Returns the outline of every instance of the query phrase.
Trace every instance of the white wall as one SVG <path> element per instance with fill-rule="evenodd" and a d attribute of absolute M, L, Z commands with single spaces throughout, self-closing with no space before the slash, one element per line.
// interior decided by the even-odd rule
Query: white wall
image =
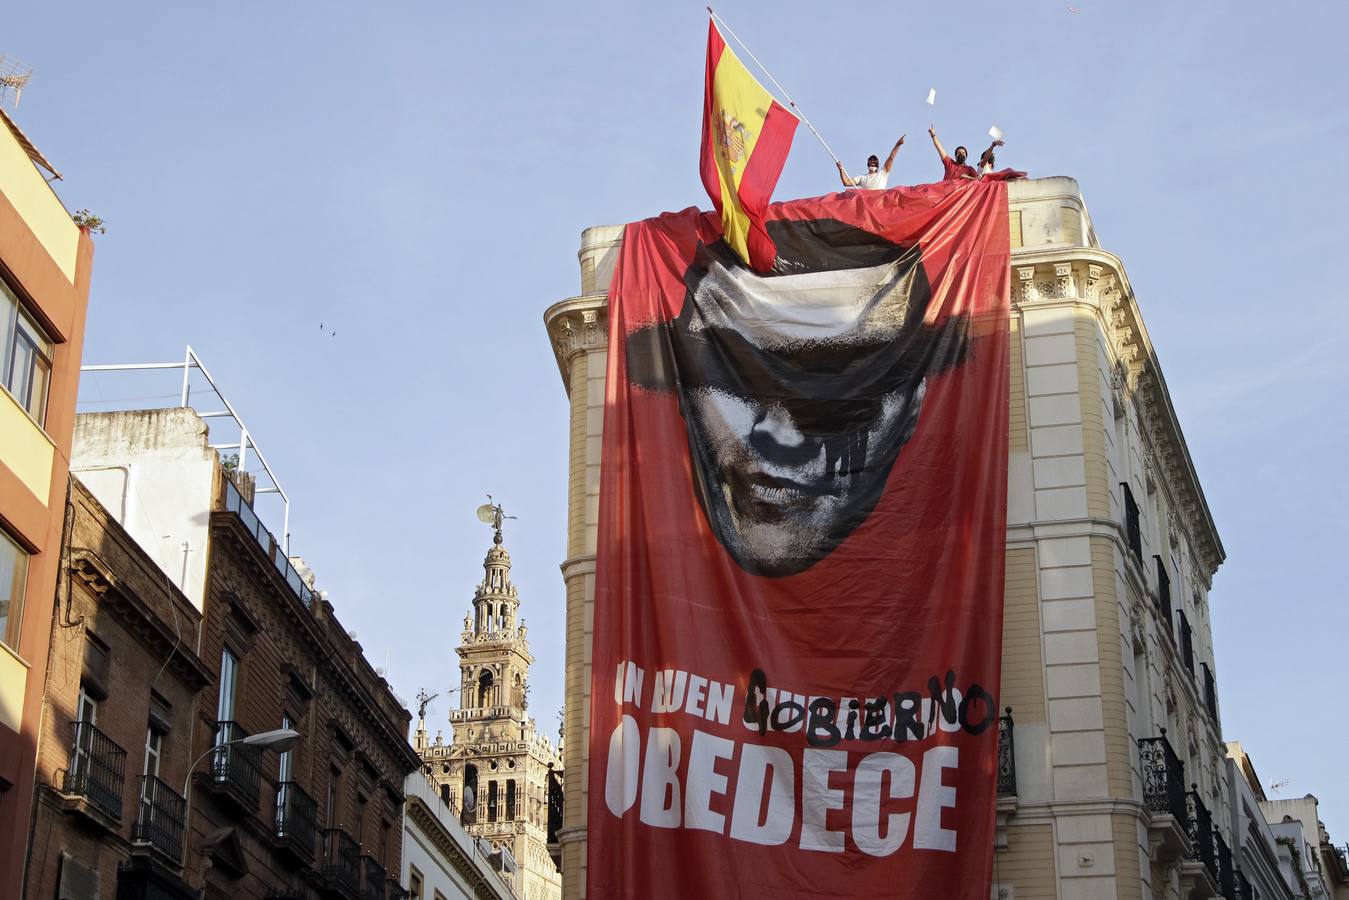
<path fill-rule="evenodd" d="M 210 449 L 206 422 L 189 408 L 82 414 L 76 417 L 71 470 L 119 522 L 199 611 L 204 606 L 208 530 L 217 453 Z"/>
<path fill-rule="evenodd" d="M 408 775 L 403 788 L 410 804 L 415 797 L 435 813 L 440 839 L 452 841 L 469 859 L 451 858 L 437 846 L 437 836 L 425 833 L 413 818 L 405 813 L 403 820 L 402 871 L 399 875 L 399 883 L 410 888 L 412 866 L 421 873 L 423 884 L 422 900 L 436 900 L 436 890 L 447 900 L 475 900 L 483 896 L 471 887 L 471 881 L 485 881 L 499 900 L 512 900 L 516 895 L 488 864 L 486 859 L 477 849 L 477 843 L 460 824 L 455 813 L 442 803 L 434 785 L 420 769 Z"/>

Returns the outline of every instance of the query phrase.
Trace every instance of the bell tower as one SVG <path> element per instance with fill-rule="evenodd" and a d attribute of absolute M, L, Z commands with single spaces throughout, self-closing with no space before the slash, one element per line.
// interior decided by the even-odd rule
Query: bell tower
<path fill-rule="evenodd" d="M 526 900 L 560 900 L 561 878 L 548 841 L 550 784 L 562 770 L 562 756 L 528 713 L 528 677 L 534 659 L 530 651 L 518 592 L 510 577 L 511 557 L 504 545 L 503 524 L 508 517 L 500 505 L 486 504 L 478 509 L 478 518 L 493 528 L 493 543 L 485 556 L 483 580 L 476 587 L 456 650 L 459 657 L 459 708 L 450 710 L 451 741 L 447 746 L 438 733 L 434 742 L 427 739 L 424 718 L 420 713 L 414 746 L 423 759 L 424 770 L 440 788 L 442 799 L 455 809 L 470 832 L 493 847 L 492 862 L 515 883 L 517 894 Z"/>

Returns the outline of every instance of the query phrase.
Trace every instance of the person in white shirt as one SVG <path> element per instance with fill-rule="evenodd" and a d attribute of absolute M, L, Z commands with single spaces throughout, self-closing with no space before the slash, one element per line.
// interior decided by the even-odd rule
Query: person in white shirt
<path fill-rule="evenodd" d="M 875 154 L 868 157 L 867 166 L 867 174 L 854 178 L 847 175 L 841 162 L 835 161 L 844 187 L 855 187 L 867 190 L 881 190 L 887 187 L 888 177 L 892 169 L 893 163 L 905 139 L 903 135 L 897 141 L 882 167 L 878 158 Z"/>

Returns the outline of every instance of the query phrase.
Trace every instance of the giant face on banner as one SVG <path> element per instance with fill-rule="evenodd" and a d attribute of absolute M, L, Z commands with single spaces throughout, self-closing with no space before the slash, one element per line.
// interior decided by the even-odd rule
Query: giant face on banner
<path fill-rule="evenodd" d="M 966 318 L 949 316 L 939 327 L 925 323 L 931 292 L 919 245 L 901 246 L 835 220 L 770 222 L 779 257 L 773 272 L 763 277 L 746 268 L 724 244 L 702 245 L 684 278 L 688 293 L 676 320 L 636 330 L 628 339 L 628 377 L 647 389 L 677 391 L 686 425 L 698 501 L 717 540 L 746 572 L 773 577 L 800 573 L 832 552 L 875 508 L 899 453 L 919 424 L 927 378 L 957 363 L 964 345 Z"/>

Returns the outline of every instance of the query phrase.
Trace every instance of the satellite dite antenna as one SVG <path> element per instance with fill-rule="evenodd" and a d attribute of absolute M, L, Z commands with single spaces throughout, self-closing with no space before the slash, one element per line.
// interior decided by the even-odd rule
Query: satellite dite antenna
<path fill-rule="evenodd" d="M 31 77 L 31 68 L 26 66 L 16 59 L 0 54 L 0 104 L 4 103 L 12 94 L 12 108 L 17 109 L 19 105 L 22 92 Z"/>

